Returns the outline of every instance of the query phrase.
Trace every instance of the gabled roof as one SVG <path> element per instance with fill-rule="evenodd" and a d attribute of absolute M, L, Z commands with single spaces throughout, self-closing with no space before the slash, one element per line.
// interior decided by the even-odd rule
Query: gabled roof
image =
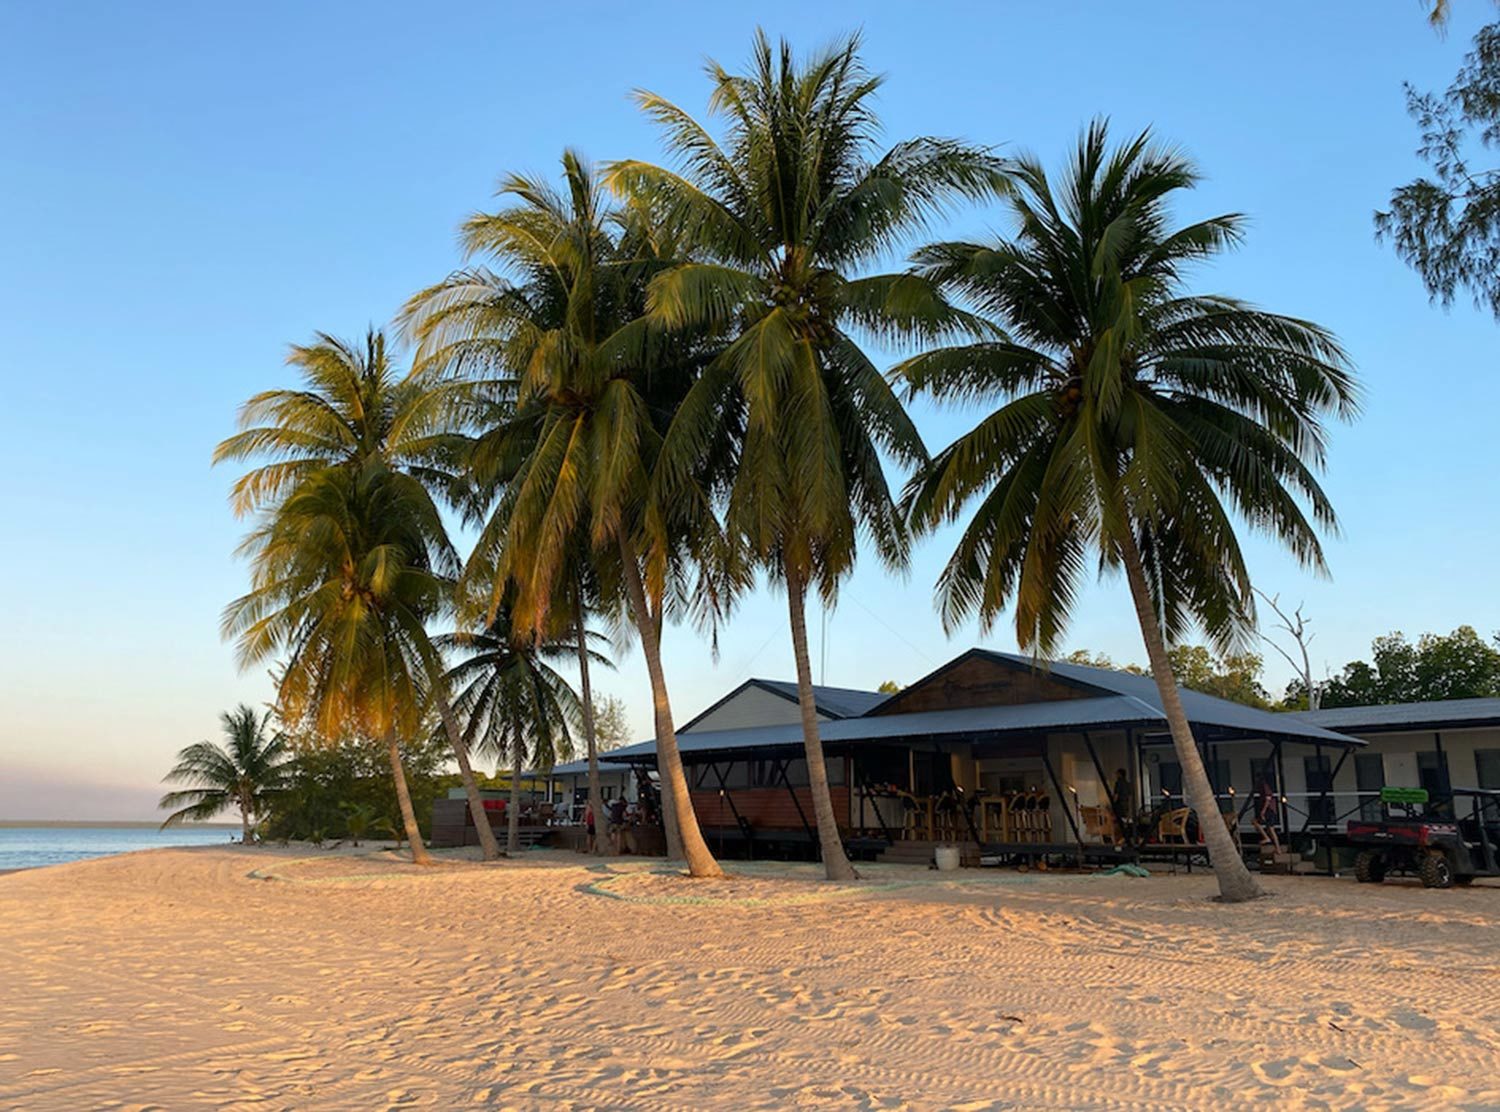
<path fill-rule="evenodd" d="M 1179 694 L 1190 721 L 1250 733 L 1344 744 L 1358 741 L 1330 729 L 1331 723 L 1304 720 L 1303 715 L 1260 709 L 1179 686 Z M 1057 661 L 1047 662 L 1016 654 L 979 650 L 1023 666 L 1039 666 L 1065 680 L 1088 685 L 1143 703 L 1165 723 L 1165 717 L 1155 680 L 1150 676 Z"/>
<path fill-rule="evenodd" d="M 884 693 L 852 689 L 814 685 L 813 689 L 815 706 L 820 713 L 832 719 L 848 718 L 863 714 L 887 698 Z M 794 703 L 798 701 L 797 684 L 793 681 L 785 681 L 750 678 L 676 729 L 679 734 L 691 731 L 700 722 L 750 688 L 758 688 Z"/>
<path fill-rule="evenodd" d="M 1168 726 L 1153 680 L 1149 677 L 986 650 L 974 650 L 1009 668 L 1049 671 L 1062 681 L 1094 692 L 1075 698 L 1009 705 L 964 707 L 906 713 L 867 714 L 820 724 L 820 735 L 827 746 L 913 737 L 1004 735 L 1127 727 L 1140 727 L 1164 734 Z M 1301 720 L 1300 716 L 1261 710 L 1182 688 L 1182 702 L 1192 725 L 1232 736 L 1274 738 L 1344 747 L 1363 745 L 1359 740 Z M 687 754 L 799 746 L 802 740 L 800 723 L 791 723 L 727 730 L 679 732 L 678 747 Z M 603 760 L 628 762 L 653 757 L 656 745 L 653 740 L 609 752 Z"/>
<path fill-rule="evenodd" d="M 1475 728 L 1500 725 L 1500 698 L 1471 698 L 1450 700 L 1322 709 L 1318 711 L 1295 712 L 1292 716 L 1310 724 L 1344 731 L 1393 732 L 1450 728 Z"/>

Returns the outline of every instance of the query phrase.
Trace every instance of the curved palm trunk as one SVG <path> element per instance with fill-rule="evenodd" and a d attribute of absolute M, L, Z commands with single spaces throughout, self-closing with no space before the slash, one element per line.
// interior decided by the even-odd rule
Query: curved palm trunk
<path fill-rule="evenodd" d="M 489 821 L 472 769 L 466 745 L 451 706 L 444 692 L 437 691 L 436 701 L 449 743 L 459 767 L 460 775 L 470 811 L 475 825 L 484 860 L 494 860 L 499 858 L 500 850 Z"/>
<path fill-rule="evenodd" d="M 584 730 L 588 764 L 588 805 L 594 820 L 596 831 L 603 824 L 602 791 L 597 754 L 596 722 L 592 699 L 586 624 L 581 605 L 576 625 L 577 645 Z M 607 839 L 600 839 L 596 836 L 593 849 L 594 855 L 605 855 Z M 612 843 L 608 852 L 615 852 Z"/>
<path fill-rule="evenodd" d="M 841 839 L 828 781 L 826 763 L 817 721 L 816 703 L 812 685 L 805 618 L 805 586 L 799 574 L 789 566 L 785 566 L 792 635 L 797 674 L 798 696 L 810 790 L 821 852 L 827 879 L 841 881 L 858 880 L 858 874 L 848 859 Z"/>
<path fill-rule="evenodd" d="M 523 765 L 524 746 L 520 734 L 520 726 L 516 723 L 509 804 L 507 818 L 507 840 L 506 855 L 510 857 L 518 856 L 520 850 L 519 824 L 520 818 L 520 787 Z"/>
<path fill-rule="evenodd" d="M 393 727 L 387 730 L 385 739 L 399 807 L 407 839 L 411 847 L 413 862 L 420 865 L 429 865 L 435 863 L 422 840 L 410 795 L 395 731 Z"/>
<path fill-rule="evenodd" d="M 669 856 L 674 848 L 672 844 L 674 824 L 681 857 L 686 860 L 690 875 L 702 878 L 723 877 L 723 871 L 708 848 L 696 819 L 677 743 L 661 660 L 656 625 L 651 616 L 635 555 L 628 541 L 622 535 L 619 540 L 623 578 L 634 624 L 639 634 L 652 688 L 658 766 L 660 770 L 663 818 L 668 838 Z"/>
<path fill-rule="evenodd" d="M 1223 821 L 1182 703 L 1154 606 L 1141 556 L 1133 536 L 1128 534 L 1120 540 L 1120 550 L 1152 672 L 1168 721 L 1175 751 L 1182 770 L 1187 804 L 1196 812 L 1222 897 L 1225 902 L 1242 902 L 1265 894 L 1245 865 L 1242 854 Z"/>

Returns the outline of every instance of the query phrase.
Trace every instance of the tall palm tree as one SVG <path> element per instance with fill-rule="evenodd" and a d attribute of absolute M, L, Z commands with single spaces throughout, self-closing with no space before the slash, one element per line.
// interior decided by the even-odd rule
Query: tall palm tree
<path fill-rule="evenodd" d="M 948 140 L 919 137 L 876 156 L 878 122 L 870 102 L 881 82 L 862 65 L 855 36 L 799 65 L 785 40 L 777 46 L 758 33 L 749 74 L 733 74 L 711 62 L 711 110 L 727 122 L 722 145 L 685 111 L 653 94 L 639 94 L 641 106 L 663 129 L 681 173 L 634 161 L 615 163 L 609 177 L 615 188 L 656 208 L 667 226 L 681 228 L 688 261 L 655 277 L 649 290 L 652 316 L 667 326 L 726 331 L 733 339 L 691 389 L 677 415 L 664 450 L 664 502 L 674 502 L 678 485 L 727 439 L 739 464 L 723 498 L 728 530 L 787 592 L 811 795 L 828 877 L 853 878 L 832 805 L 813 695 L 805 616 L 806 593 L 816 589 L 829 604 L 854 562 L 861 529 L 888 565 L 904 565 L 909 541 L 883 471 L 882 452 L 909 467 L 927 459 L 922 442 L 899 400 L 858 342 L 856 332 L 898 340 L 950 335 L 968 324 L 923 277 L 909 275 L 856 276 L 953 201 L 988 196 L 1004 185 L 996 161 L 984 152 Z"/>
<path fill-rule="evenodd" d="M 996 401 L 1000 406 L 937 456 L 909 488 L 911 517 L 922 528 L 957 519 L 972 499 L 981 499 L 937 585 L 942 613 L 948 627 L 976 614 L 986 628 L 1012 603 L 1018 642 L 1047 656 L 1060 644 L 1091 552 L 1105 571 L 1123 567 L 1184 778 L 1188 803 L 1197 811 L 1224 899 L 1247 899 L 1260 893 L 1223 823 L 1180 699 L 1166 647 L 1196 624 L 1221 648 L 1230 648 L 1253 627 L 1254 601 L 1233 515 L 1284 544 L 1305 566 L 1325 568 L 1315 524 L 1334 529 L 1336 515 L 1313 473 L 1324 461 L 1327 417 L 1353 415 L 1358 394 L 1348 361 L 1333 336 L 1313 323 L 1265 312 L 1230 297 L 1187 293 L 1184 273 L 1240 239 L 1243 218 L 1232 214 L 1174 227 L 1167 205 L 1199 177 L 1189 160 L 1144 133 L 1112 149 L 1102 120 L 1089 127 L 1056 185 L 1033 158 L 1016 162 L 1015 237 L 985 244 L 942 243 L 918 252 L 916 271 L 993 318 L 1005 331 L 995 340 L 925 353 L 897 368 L 912 390 L 966 403 Z"/>
<path fill-rule="evenodd" d="M 443 663 L 425 625 L 449 605 L 458 562 L 433 503 L 416 479 L 373 458 L 358 468 L 331 467 L 306 475 L 243 544 L 241 550 L 252 558 L 252 591 L 226 607 L 222 632 L 235 640 L 242 668 L 285 653 L 278 694 L 283 720 L 311 726 L 323 737 L 355 735 L 378 739 L 385 744 L 405 830 L 417 864 L 431 863 L 413 811 L 398 742 L 422 734 L 434 676 L 442 677 Z"/>
<path fill-rule="evenodd" d="M 527 768 L 550 769 L 557 760 L 572 758 L 572 730 L 583 714 L 577 694 L 553 664 L 573 656 L 575 649 L 571 635 L 544 639 L 517 632 L 511 611 L 502 603 L 494 619 L 480 632 L 455 634 L 442 639 L 443 645 L 464 655 L 449 671 L 449 681 L 457 692 L 454 709 L 464 723 L 463 735 L 466 745 L 509 761 L 511 769 L 506 853 L 513 856 L 519 852 L 520 785 Z M 606 659 L 587 649 L 584 653 L 599 662 Z"/>
<path fill-rule="evenodd" d="M 191 786 L 164 794 L 158 805 L 161 809 L 178 808 L 161 823 L 162 829 L 189 821 L 207 821 L 233 806 L 241 812 L 243 844 L 252 843 L 254 822 L 271 796 L 285 785 L 290 751 L 283 734 L 271 730 L 272 712 L 259 719 L 253 708 L 243 705 L 221 715 L 225 745 L 203 741 L 180 750 L 177 763 L 165 778 L 165 782 Z"/>
<path fill-rule="evenodd" d="M 464 383 L 434 381 L 428 376 L 401 374 L 390 360 L 384 333 L 371 328 L 360 347 L 319 332 L 313 344 L 292 346 L 287 362 L 301 371 L 302 389 L 275 389 L 255 395 L 240 409 L 240 432 L 217 445 L 213 463 L 269 459 L 242 476 L 232 487 L 232 503 L 238 516 L 273 510 L 302 480 L 330 466 L 356 468 L 376 459 L 419 480 L 424 490 L 439 492 L 449 504 L 467 505 L 468 495 L 461 466 L 471 443 L 456 427 L 474 403 Z M 430 689 L 454 755 L 486 860 L 499 857 L 498 846 L 486 820 L 478 787 L 445 691 L 435 676 Z"/>
<path fill-rule="evenodd" d="M 466 252 L 495 259 L 506 275 L 479 268 L 464 270 L 413 297 L 404 314 L 425 366 L 444 368 L 479 385 L 494 418 L 479 431 L 471 466 L 481 489 L 497 494 L 464 576 L 490 616 L 509 592 L 517 628 L 539 635 L 550 628 L 552 607 L 573 593 L 581 545 L 607 599 L 619 599 L 639 637 L 651 682 L 669 849 L 698 877 L 722 875 L 698 827 L 679 753 L 660 652 L 661 628 L 674 603 L 689 600 L 705 615 L 722 596 L 714 589 L 686 590 L 690 557 L 713 540 L 707 496 L 684 496 L 668 507 L 651 502 L 649 484 L 663 431 L 710 347 L 698 336 L 666 336 L 643 320 L 646 280 L 661 267 L 661 241 L 636 218 L 611 211 L 587 164 L 571 150 L 563 156 L 565 193 L 538 178 L 516 175 L 504 178 L 499 192 L 513 202 L 498 212 L 470 217 L 461 231 Z"/>

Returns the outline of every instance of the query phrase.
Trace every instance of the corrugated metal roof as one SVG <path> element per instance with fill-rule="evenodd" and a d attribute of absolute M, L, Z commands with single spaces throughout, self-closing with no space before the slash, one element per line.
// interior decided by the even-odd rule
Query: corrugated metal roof
<path fill-rule="evenodd" d="M 1261 709 L 1180 687 L 1179 693 L 1190 722 L 1252 733 L 1304 737 L 1309 740 L 1343 743 L 1352 740 L 1331 730 L 1328 723 L 1302 721 L 1300 715 Z M 988 655 L 1022 665 L 1039 667 L 1063 678 L 1137 700 L 1149 707 L 1154 715 L 1165 721 L 1155 680 L 1149 676 L 1062 662 L 1038 662 L 1024 655 L 981 650 Z"/>
<path fill-rule="evenodd" d="M 587 772 L 588 762 L 586 758 L 553 766 L 551 775 L 572 775 Z M 621 770 L 617 768 L 610 768 L 603 766 L 606 760 L 613 751 L 606 751 L 599 754 L 602 771 L 617 772 Z M 540 772 L 535 775 L 542 775 Z"/>
<path fill-rule="evenodd" d="M 819 710 L 837 718 L 845 718 L 861 716 L 890 697 L 882 692 L 813 685 L 815 704 Z M 753 681 L 764 687 L 772 689 L 794 701 L 798 698 L 796 681 L 760 680 Z"/>
<path fill-rule="evenodd" d="M 1040 665 L 1076 683 L 1082 683 L 1102 692 L 1099 696 L 1015 705 L 974 707 L 903 714 L 869 715 L 820 723 L 820 734 L 826 745 L 942 735 L 1036 733 L 1140 725 L 1164 730 L 1168 727 L 1152 678 L 1069 664 Z M 1363 743 L 1291 715 L 1265 711 L 1185 689 L 1181 691 L 1184 707 L 1193 725 L 1240 733 L 1347 746 Z M 708 752 L 801 745 L 801 724 L 789 724 L 678 734 L 679 749 L 685 753 Z M 655 741 L 651 740 L 605 754 L 606 761 L 631 761 L 654 755 Z M 996 658 L 1028 668 L 1039 666 L 1030 657 L 981 650 Z"/>
<path fill-rule="evenodd" d="M 863 714 L 889 697 L 885 693 L 814 685 L 813 689 L 815 706 L 821 714 L 835 719 L 852 717 Z M 799 698 L 796 682 L 751 678 L 742 683 L 677 728 L 679 735 L 697 729 L 698 724 L 729 703 L 748 688 L 759 688 L 796 704 Z"/>
<path fill-rule="evenodd" d="M 1323 709 L 1315 712 L 1296 712 L 1290 715 L 1312 725 L 1341 730 L 1397 731 L 1407 729 L 1476 726 L 1500 722 L 1500 698 L 1473 698 L 1465 699 Z"/>

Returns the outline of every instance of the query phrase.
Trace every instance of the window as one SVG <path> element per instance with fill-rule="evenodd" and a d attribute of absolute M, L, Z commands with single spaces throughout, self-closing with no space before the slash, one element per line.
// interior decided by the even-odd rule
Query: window
<path fill-rule="evenodd" d="M 1216 759 L 1206 764 L 1206 771 L 1215 794 L 1220 797 L 1227 797 L 1232 781 L 1230 761 L 1223 759 Z"/>
<path fill-rule="evenodd" d="M 1382 814 L 1379 793 L 1385 785 L 1384 758 L 1379 754 L 1369 753 L 1358 753 L 1354 755 L 1356 783 L 1360 801 L 1360 817 L 1367 821 L 1380 821 Z"/>
<path fill-rule="evenodd" d="M 1273 787 L 1279 791 L 1279 782 L 1274 755 L 1263 758 L 1251 758 L 1251 793 L 1257 792 L 1263 780 L 1268 778 Z"/>
<path fill-rule="evenodd" d="M 1477 776 L 1477 786 L 1482 789 L 1500 789 L 1500 749 L 1482 749 L 1475 752 L 1475 757 Z M 1482 806 L 1488 821 L 1500 821 L 1500 800 L 1485 800 Z"/>
<path fill-rule="evenodd" d="M 750 782 L 752 787 L 761 788 L 783 787 L 779 760 L 757 760 L 750 763 Z M 788 777 L 794 786 L 798 783 L 789 770 Z M 806 782 L 805 766 L 804 762 L 802 780 Z"/>
<path fill-rule="evenodd" d="M 716 792 L 722 788 L 726 790 L 737 790 L 749 786 L 748 770 L 746 762 L 736 761 L 709 761 L 704 763 L 687 766 L 691 786 L 698 790 Z"/>
<path fill-rule="evenodd" d="M 1326 754 L 1303 757 L 1306 792 L 1306 811 L 1310 822 L 1325 825 L 1331 823 L 1334 817 L 1334 802 L 1331 796 L 1323 797 L 1319 794 L 1332 791 L 1332 776 L 1330 759 Z"/>
<path fill-rule="evenodd" d="M 1158 766 L 1158 788 L 1161 793 L 1169 793 L 1172 797 L 1181 799 L 1183 784 L 1181 765 L 1175 761 L 1162 761 Z"/>
<path fill-rule="evenodd" d="M 1435 750 L 1418 751 L 1419 786 L 1428 791 L 1431 802 L 1429 810 L 1435 814 L 1452 816 L 1451 786 L 1446 753 Z"/>
<path fill-rule="evenodd" d="M 1500 790 L 1500 749 L 1481 749 L 1475 751 L 1475 757 L 1478 785 L 1481 789 Z"/>

